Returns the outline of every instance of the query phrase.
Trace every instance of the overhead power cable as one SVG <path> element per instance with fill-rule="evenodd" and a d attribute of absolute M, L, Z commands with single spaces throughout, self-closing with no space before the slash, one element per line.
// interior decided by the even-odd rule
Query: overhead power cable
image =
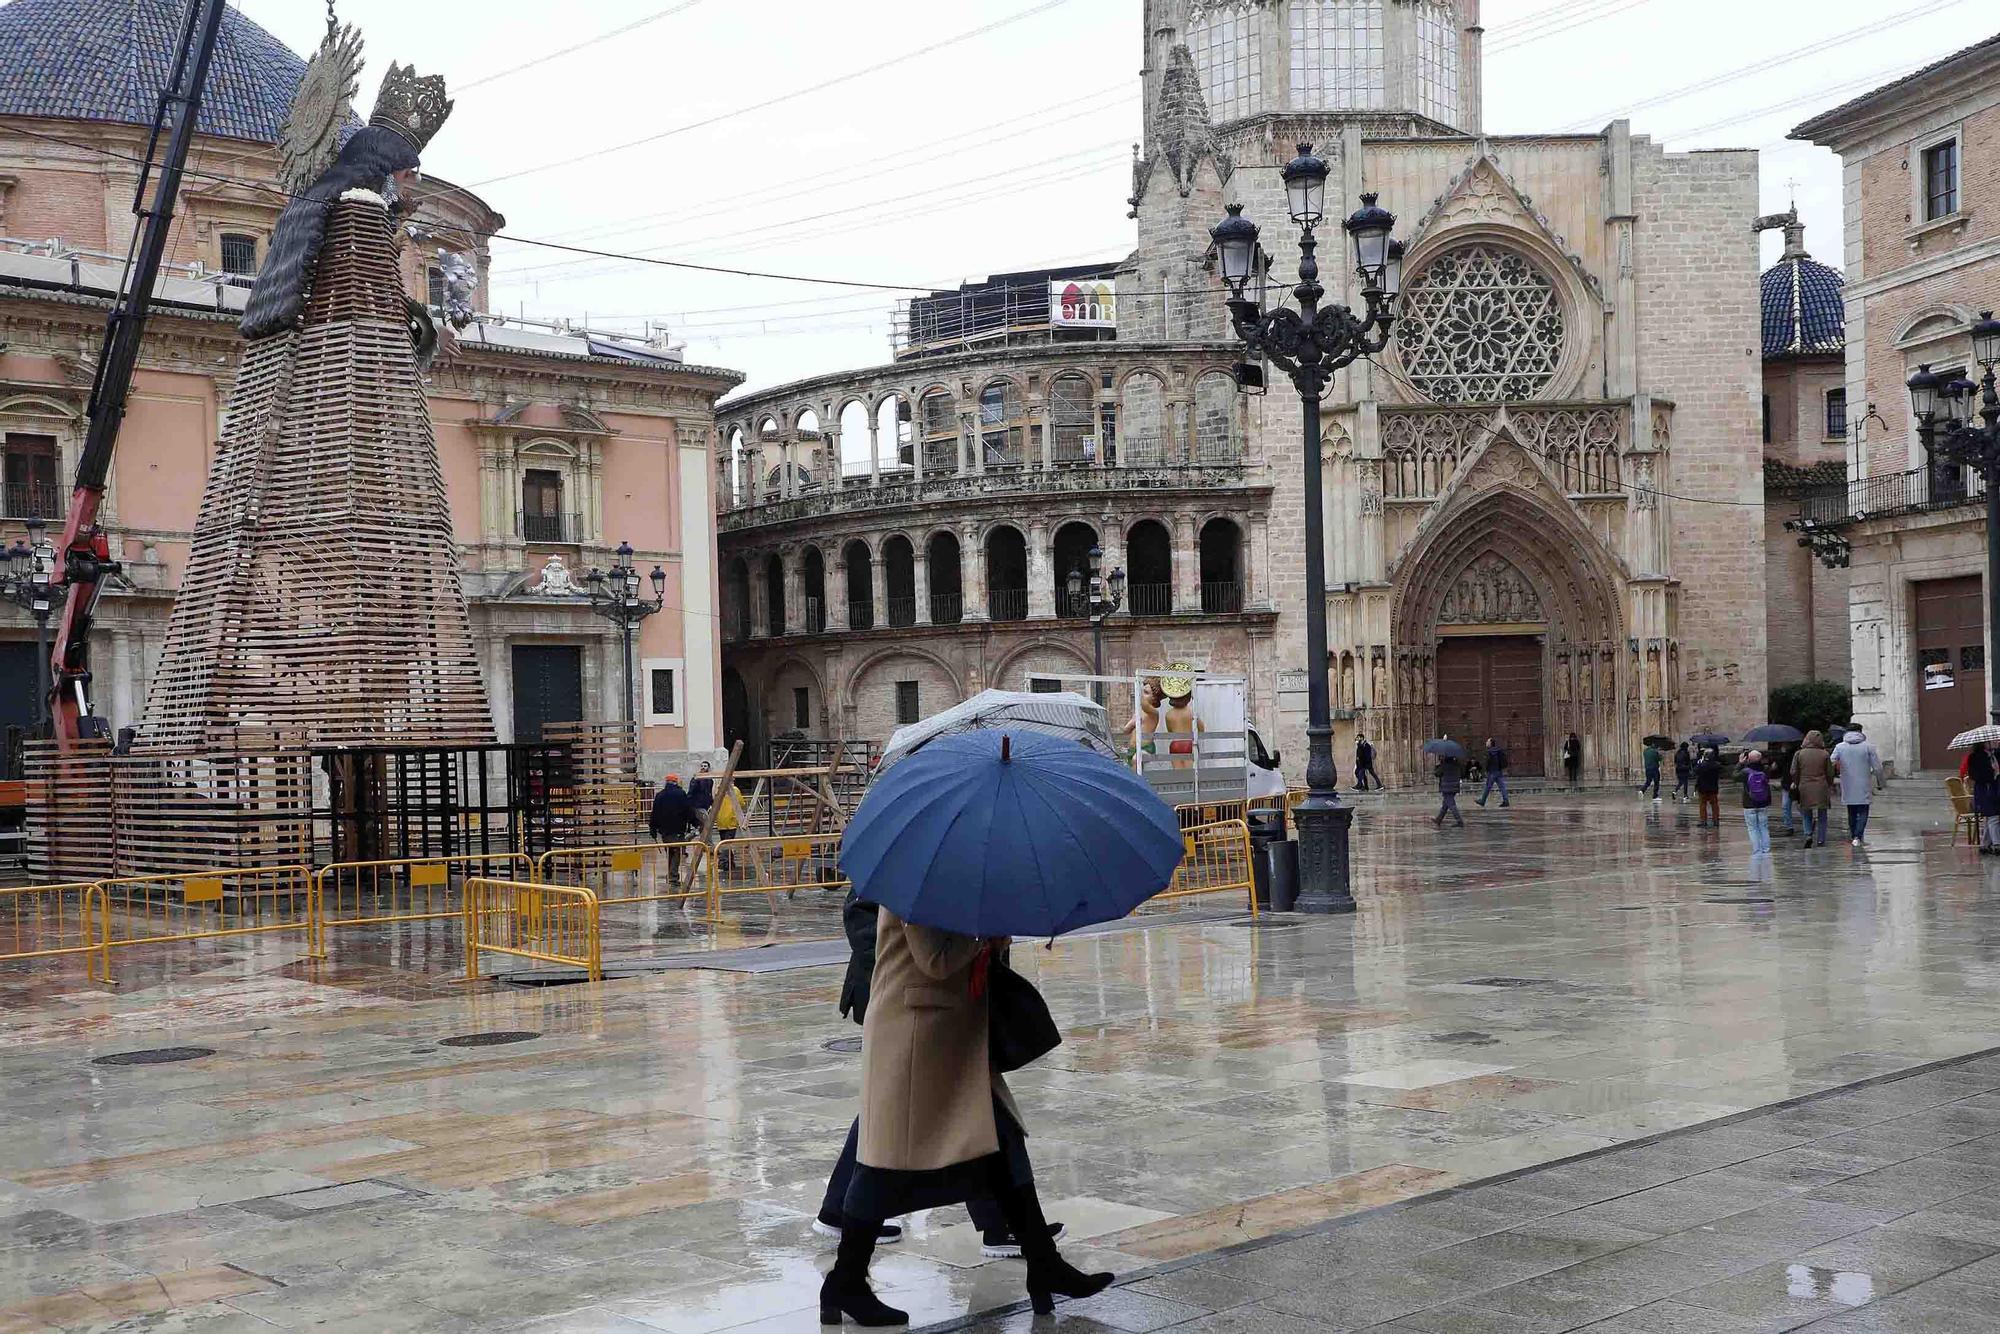
<path fill-rule="evenodd" d="M 1652 3 L 1654 0 L 1599 0 L 1594 4 L 1570 7 L 1573 12 L 1524 34 L 1508 29 L 1497 30 L 1494 40 L 1485 47 L 1484 54 L 1490 55 L 1507 53 L 1540 41 Z"/>
<path fill-rule="evenodd" d="M 457 84 L 453 91 L 461 93 L 553 61 L 634 31 L 683 12 L 704 2 L 704 0 L 681 0 L 681 2 L 647 16 L 572 45 L 486 76 Z"/>
<path fill-rule="evenodd" d="M 490 185 L 595 160 L 785 104 L 949 48 L 1065 5 L 1071 0 L 1044 0 L 1038 4 L 1009 16 L 828 79 L 616 145 L 544 163 L 474 182 L 475 187 Z"/>

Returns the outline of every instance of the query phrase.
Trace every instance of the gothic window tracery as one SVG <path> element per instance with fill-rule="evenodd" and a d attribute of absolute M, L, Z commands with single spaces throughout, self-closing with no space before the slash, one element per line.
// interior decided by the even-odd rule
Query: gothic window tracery
<path fill-rule="evenodd" d="M 1407 283 L 1395 337 L 1407 380 L 1419 391 L 1437 402 L 1493 402 L 1532 399 L 1548 388 L 1562 359 L 1567 332 L 1561 302 L 1553 282 L 1520 252 L 1489 242 L 1471 242 L 1440 253 Z"/>
<path fill-rule="evenodd" d="M 1559 478 L 1565 491 L 1573 495 L 1605 495 L 1621 491 L 1620 457 L 1623 445 L 1622 414 L 1610 408 L 1586 410 L 1519 411 L 1509 414 L 1513 431 L 1522 443 L 1545 459 Z"/>
<path fill-rule="evenodd" d="M 1474 412 L 1426 412 L 1383 414 L 1384 492 L 1391 499 L 1429 499 L 1442 493 L 1489 425 L 1486 414 Z"/>
<path fill-rule="evenodd" d="M 1458 123 L 1459 103 L 1459 33 L 1453 7 L 1437 0 L 1428 0 L 1415 7 L 1416 55 L 1416 111 L 1448 125 Z"/>
<path fill-rule="evenodd" d="M 1384 104 L 1383 0 L 1293 0 L 1290 21 L 1290 82 L 1294 110 L 1378 109 Z"/>
<path fill-rule="evenodd" d="M 1187 43 L 1215 124 L 1255 114 L 1262 106 L 1262 9 L 1250 0 L 1207 0 L 1194 6 L 1187 25 Z"/>

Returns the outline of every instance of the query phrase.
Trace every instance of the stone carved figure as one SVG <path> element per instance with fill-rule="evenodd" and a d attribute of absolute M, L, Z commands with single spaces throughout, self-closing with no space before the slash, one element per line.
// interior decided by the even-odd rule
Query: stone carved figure
<path fill-rule="evenodd" d="M 1390 702 L 1388 691 L 1388 675 L 1383 656 L 1378 649 L 1373 659 L 1371 698 L 1370 703 L 1375 707 L 1386 707 Z"/>
<path fill-rule="evenodd" d="M 578 596 L 581 591 L 560 555 L 550 555 L 542 568 L 539 580 L 528 588 L 528 592 L 544 596 Z"/>
<path fill-rule="evenodd" d="M 1445 595 L 1438 614 L 1439 624 L 1501 624 L 1545 620 L 1541 598 L 1526 576 L 1498 553 L 1488 552 L 1468 565 Z"/>

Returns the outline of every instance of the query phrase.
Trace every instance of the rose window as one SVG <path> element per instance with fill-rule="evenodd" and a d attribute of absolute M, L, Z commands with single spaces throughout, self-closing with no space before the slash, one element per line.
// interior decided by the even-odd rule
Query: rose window
<path fill-rule="evenodd" d="M 1491 244 L 1470 244 L 1442 253 L 1406 284 L 1395 334 L 1405 376 L 1421 393 L 1440 403 L 1489 402 L 1531 399 L 1539 396 L 1554 376 L 1564 351 L 1565 325 L 1560 299 L 1551 281 L 1522 255 Z"/>

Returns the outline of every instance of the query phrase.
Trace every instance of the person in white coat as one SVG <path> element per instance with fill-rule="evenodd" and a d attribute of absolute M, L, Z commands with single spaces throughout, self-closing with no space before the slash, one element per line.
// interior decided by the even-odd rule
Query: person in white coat
<path fill-rule="evenodd" d="M 1846 807 L 1851 843 L 1856 848 L 1863 847 L 1873 793 L 1882 768 L 1878 750 L 1857 725 L 1850 727 L 1832 753 L 1841 803 Z"/>

